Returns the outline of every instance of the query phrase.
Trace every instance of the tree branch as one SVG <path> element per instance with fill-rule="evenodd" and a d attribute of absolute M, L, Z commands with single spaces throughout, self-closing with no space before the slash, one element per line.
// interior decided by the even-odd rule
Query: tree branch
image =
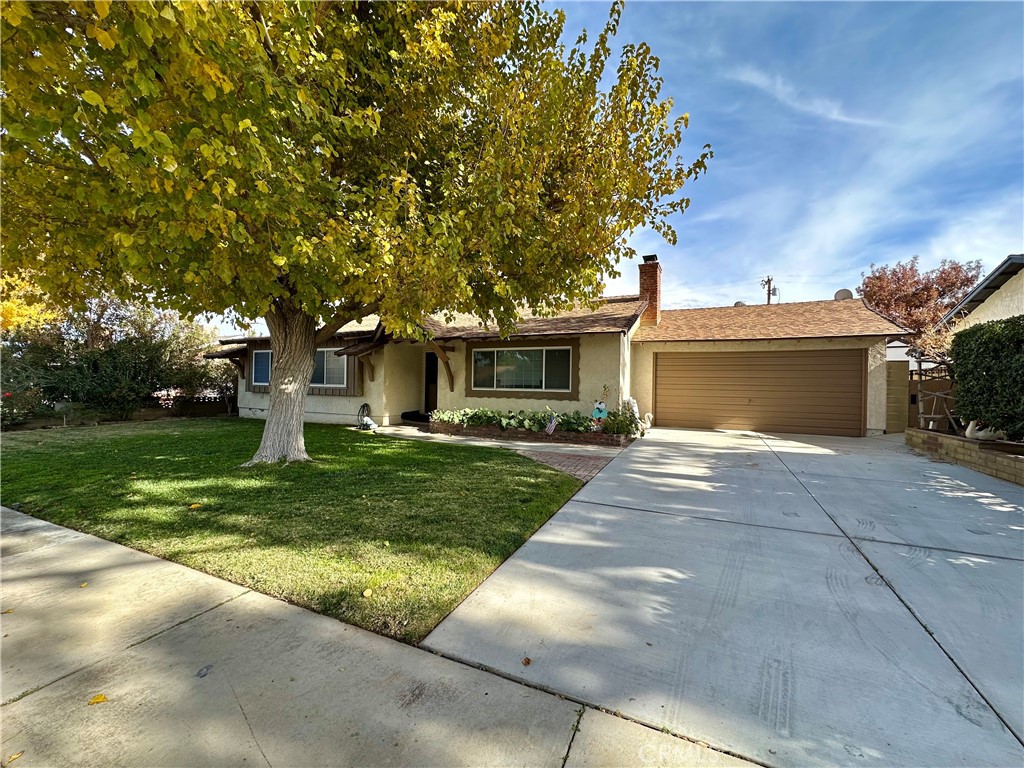
<path fill-rule="evenodd" d="M 257 25 L 260 32 L 260 41 L 271 62 L 276 73 L 279 68 L 279 61 L 275 51 L 273 49 L 272 43 L 260 5 L 257 0 L 251 0 L 248 6 L 250 16 Z"/>

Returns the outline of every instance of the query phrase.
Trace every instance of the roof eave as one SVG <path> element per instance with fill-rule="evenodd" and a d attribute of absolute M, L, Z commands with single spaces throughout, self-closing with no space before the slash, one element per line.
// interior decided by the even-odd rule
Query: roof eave
<path fill-rule="evenodd" d="M 963 298 L 960 302 L 944 315 L 937 325 L 939 327 L 959 316 L 965 316 L 971 313 L 1016 274 L 1024 270 L 1024 254 L 1011 254 L 1004 260 Z M 1007 279 L 993 288 L 992 292 L 979 300 L 977 298 L 980 293 L 989 289 L 995 281 L 1004 275 L 1008 275 Z M 976 304 L 968 309 L 970 304 Z"/>

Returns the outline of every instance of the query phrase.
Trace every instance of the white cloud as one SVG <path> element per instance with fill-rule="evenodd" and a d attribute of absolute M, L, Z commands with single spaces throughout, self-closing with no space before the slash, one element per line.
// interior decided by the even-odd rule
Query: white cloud
<path fill-rule="evenodd" d="M 918 253 L 923 268 L 932 268 L 945 258 L 960 262 L 977 259 L 982 261 L 985 273 L 992 270 L 1009 254 L 1024 253 L 1024 198 L 1019 190 L 1008 190 L 996 200 L 969 211 L 951 221 L 928 240 Z"/>
<path fill-rule="evenodd" d="M 832 99 L 810 95 L 797 88 L 777 74 L 772 75 L 748 65 L 735 68 L 725 75 L 730 79 L 754 87 L 771 96 L 781 103 L 796 111 L 831 121 L 847 124 L 874 127 L 879 127 L 885 124 L 879 121 L 847 114 L 840 103 Z"/>

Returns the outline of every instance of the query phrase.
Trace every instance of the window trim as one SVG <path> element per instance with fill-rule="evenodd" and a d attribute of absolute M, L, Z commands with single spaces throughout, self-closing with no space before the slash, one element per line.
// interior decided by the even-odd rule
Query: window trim
<path fill-rule="evenodd" d="M 273 356 L 272 350 L 268 349 L 253 349 L 251 355 L 251 370 L 252 374 L 249 383 L 252 386 L 265 386 L 269 387 L 272 374 Z M 266 354 L 270 356 L 270 363 L 268 367 L 268 380 L 264 382 L 255 380 L 256 370 L 255 358 L 257 354 Z"/>
<path fill-rule="evenodd" d="M 579 401 L 580 337 L 565 337 L 555 336 L 503 342 L 493 339 L 466 342 L 464 377 L 466 397 L 504 399 L 565 400 Z M 569 390 L 533 389 L 474 388 L 473 354 L 478 351 L 500 351 L 512 349 L 568 349 L 570 353 L 569 380 L 570 385 Z"/>
<path fill-rule="evenodd" d="M 495 386 L 491 387 L 476 386 L 475 378 L 475 364 L 470 372 L 471 380 L 471 386 L 474 391 L 491 391 L 506 392 L 510 391 L 523 392 L 552 392 L 564 394 L 572 391 L 572 375 L 573 351 L 571 346 L 538 346 L 534 347 L 514 347 L 510 348 L 492 347 L 475 348 L 473 354 L 484 352 L 495 353 L 495 371 L 494 380 Z M 542 385 L 546 385 L 546 354 L 548 350 L 555 351 L 565 350 L 570 353 L 569 364 L 569 387 L 556 389 L 543 386 L 538 388 L 530 387 L 497 387 L 497 363 L 496 356 L 498 352 L 514 351 L 518 352 L 539 351 L 544 353 L 542 357 Z"/>
<path fill-rule="evenodd" d="M 343 362 L 342 367 L 344 378 L 344 383 L 340 384 L 317 383 L 311 380 L 308 386 L 311 387 L 344 389 L 348 389 L 348 367 L 349 363 L 347 355 L 341 355 L 340 358 Z M 317 348 L 314 353 L 326 352 L 325 356 L 332 355 L 338 351 L 337 347 L 333 348 Z M 326 359 L 325 361 L 325 377 L 326 375 Z"/>

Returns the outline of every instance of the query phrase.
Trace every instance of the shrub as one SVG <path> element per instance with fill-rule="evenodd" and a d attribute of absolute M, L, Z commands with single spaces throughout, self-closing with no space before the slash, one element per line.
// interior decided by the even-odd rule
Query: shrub
<path fill-rule="evenodd" d="M 619 434 L 633 436 L 642 434 L 643 430 L 643 425 L 637 417 L 632 408 L 627 407 L 617 410 L 609 411 L 604 423 L 604 432 L 611 434 Z"/>
<path fill-rule="evenodd" d="M 489 408 L 471 409 L 466 408 L 452 411 L 434 410 L 431 415 L 431 420 L 439 423 L 458 424 L 466 426 L 495 426 L 503 430 L 514 429 L 523 429 L 533 432 L 539 432 L 546 429 L 552 417 L 556 417 L 558 428 L 567 431 L 589 431 L 592 420 L 577 411 L 570 414 L 557 415 L 549 409 L 542 411 L 521 410 L 517 412 L 510 410 L 504 412 Z"/>
<path fill-rule="evenodd" d="M 956 408 L 959 416 L 968 421 L 977 420 L 987 427 L 1005 432 L 1010 440 L 1021 440 L 1024 436 L 1024 337 L 1024 315 L 980 324 L 955 333 L 950 352 L 956 389 Z"/>
<path fill-rule="evenodd" d="M 5 430 L 28 421 L 33 417 L 44 412 L 45 408 L 41 390 L 37 388 L 29 388 L 25 389 L 16 389 L 3 391 L 0 400 L 0 428 Z"/>
<path fill-rule="evenodd" d="M 592 417 L 577 410 L 567 413 L 558 414 L 558 428 L 564 431 L 571 432 L 587 432 L 592 431 L 593 423 Z"/>

